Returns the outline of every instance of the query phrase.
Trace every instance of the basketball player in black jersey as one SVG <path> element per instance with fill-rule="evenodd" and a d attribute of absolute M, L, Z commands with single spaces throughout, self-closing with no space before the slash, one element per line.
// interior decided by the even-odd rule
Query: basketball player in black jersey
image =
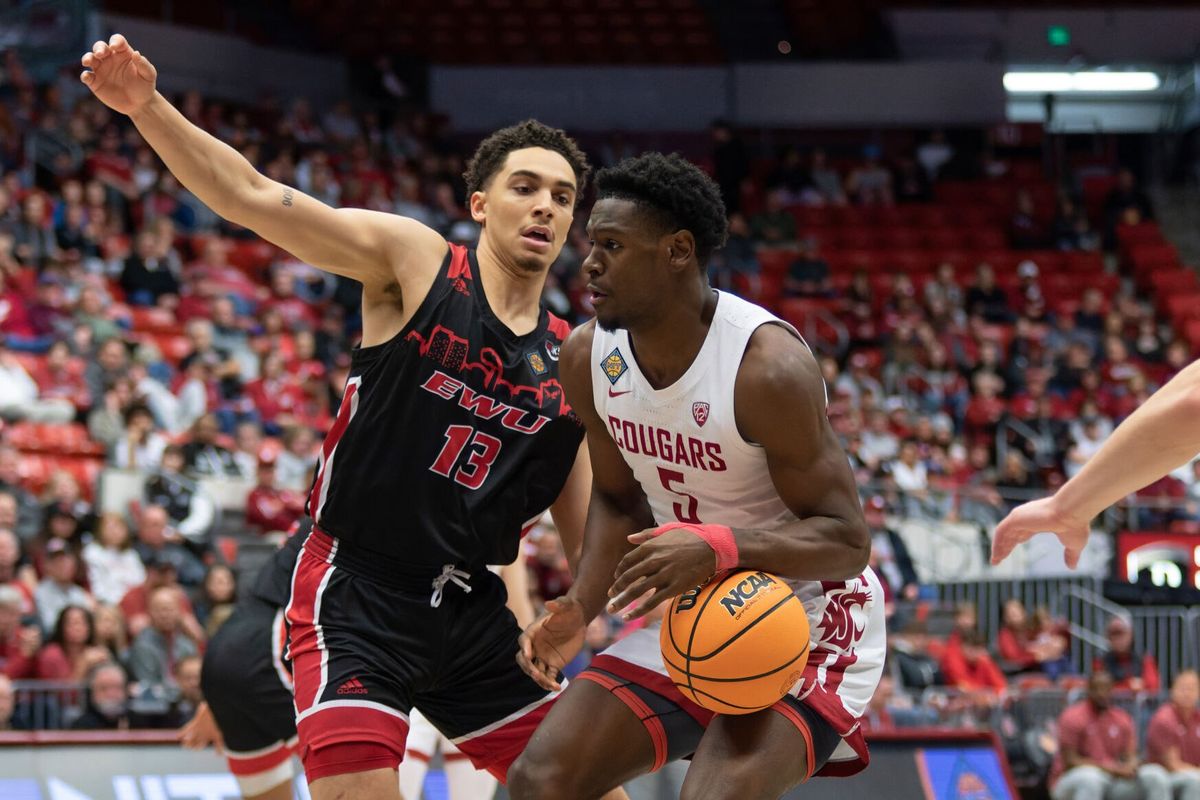
<path fill-rule="evenodd" d="M 545 276 L 564 244 L 588 170 L 585 157 L 566 135 L 531 121 L 498 132 L 482 143 L 467 169 L 471 216 L 483 227 L 478 252 L 450 245 L 437 233 L 411 219 L 359 209 L 334 209 L 261 175 L 238 153 L 193 125 L 155 91 L 156 69 L 119 34 L 83 55 L 81 80 L 109 107 L 128 116 L 178 180 L 218 214 L 252 230 L 306 262 L 363 283 L 363 338 L 333 427 L 323 447 L 307 510 L 316 521 L 296 564 L 287 612 L 301 754 L 314 799 L 398 797 L 396 768 L 404 752 L 408 711 L 415 705 L 476 764 L 502 779 L 557 693 L 539 688 L 515 663 L 517 628 L 505 606 L 502 584 L 484 565 L 511 562 L 522 527 L 549 507 L 569 549 L 577 553 L 591 480 L 580 425 L 566 404 L 557 377 L 559 349 L 568 327 L 539 304 Z"/>

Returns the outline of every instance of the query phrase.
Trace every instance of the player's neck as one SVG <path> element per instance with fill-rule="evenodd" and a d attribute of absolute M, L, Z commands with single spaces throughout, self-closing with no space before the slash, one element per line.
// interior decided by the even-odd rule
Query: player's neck
<path fill-rule="evenodd" d="M 490 245 L 486 236 L 482 235 L 476 253 L 480 273 L 479 277 L 490 309 L 497 319 L 517 335 L 523 335 L 532 331 L 537 326 L 540 315 L 540 300 L 544 286 L 546 273 L 526 270 L 504 258 Z"/>
<path fill-rule="evenodd" d="M 716 310 L 718 295 L 706 284 L 688 292 L 686 301 L 664 305 L 662 314 L 650 324 L 629 330 L 630 340 L 638 366 L 643 375 L 654 388 L 661 389 L 674 383 L 686 372 L 698 355 L 708 334 Z"/>

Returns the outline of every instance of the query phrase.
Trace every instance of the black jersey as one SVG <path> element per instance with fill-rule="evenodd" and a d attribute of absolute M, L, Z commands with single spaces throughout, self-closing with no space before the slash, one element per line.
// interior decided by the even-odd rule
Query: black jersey
<path fill-rule="evenodd" d="M 293 525 L 286 542 L 258 572 L 251 590 L 252 595 L 274 607 L 281 608 L 285 606 L 290 595 L 292 574 L 301 548 L 312 527 L 312 519 L 305 517 Z"/>
<path fill-rule="evenodd" d="M 522 528 L 556 500 L 573 465 L 584 430 L 567 404 L 558 377 L 559 347 L 570 329 L 542 306 L 536 329 L 518 337 L 495 317 L 484 294 L 474 251 L 452 244 L 430 292 L 405 328 L 387 343 L 354 350 L 351 370 L 334 425 L 324 443 L 307 506 L 316 526 L 355 550 L 372 552 L 420 569 L 451 563 L 473 568 L 513 561 Z"/>

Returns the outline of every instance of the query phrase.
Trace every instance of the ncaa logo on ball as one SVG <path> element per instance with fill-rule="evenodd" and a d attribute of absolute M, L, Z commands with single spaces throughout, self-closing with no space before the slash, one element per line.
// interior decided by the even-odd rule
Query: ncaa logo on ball
<path fill-rule="evenodd" d="M 737 617 L 748 601 L 755 597 L 762 588 L 775 584 L 775 580 L 763 572 L 757 572 L 737 584 L 727 592 L 725 596 L 720 600 L 720 604 L 731 617 Z"/>

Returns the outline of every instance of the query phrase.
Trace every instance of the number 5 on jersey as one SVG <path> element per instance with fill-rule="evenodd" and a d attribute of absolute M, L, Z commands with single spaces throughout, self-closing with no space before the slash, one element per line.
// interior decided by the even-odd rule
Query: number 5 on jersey
<path fill-rule="evenodd" d="M 681 472 L 664 468 L 660 466 L 658 470 L 661 484 L 666 490 L 686 501 L 686 506 L 678 502 L 672 504 L 674 514 L 679 522 L 691 524 L 701 524 L 701 520 L 697 517 L 698 509 L 698 501 L 695 496 L 676 488 L 671 484 L 684 485 L 684 476 Z"/>
<path fill-rule="evenodd" d="M 502 442 L 497 438 L 464 425 L 450 425 L 444 433 L 446 441 L 438 457 L 430 468 L 433 472 L 453 480 L 471 490 L 476 490 L 484 483 L 492 466 L 500 451 Z M 468 444 L 470 448 L 462 465 L 455 468 Z"/>

